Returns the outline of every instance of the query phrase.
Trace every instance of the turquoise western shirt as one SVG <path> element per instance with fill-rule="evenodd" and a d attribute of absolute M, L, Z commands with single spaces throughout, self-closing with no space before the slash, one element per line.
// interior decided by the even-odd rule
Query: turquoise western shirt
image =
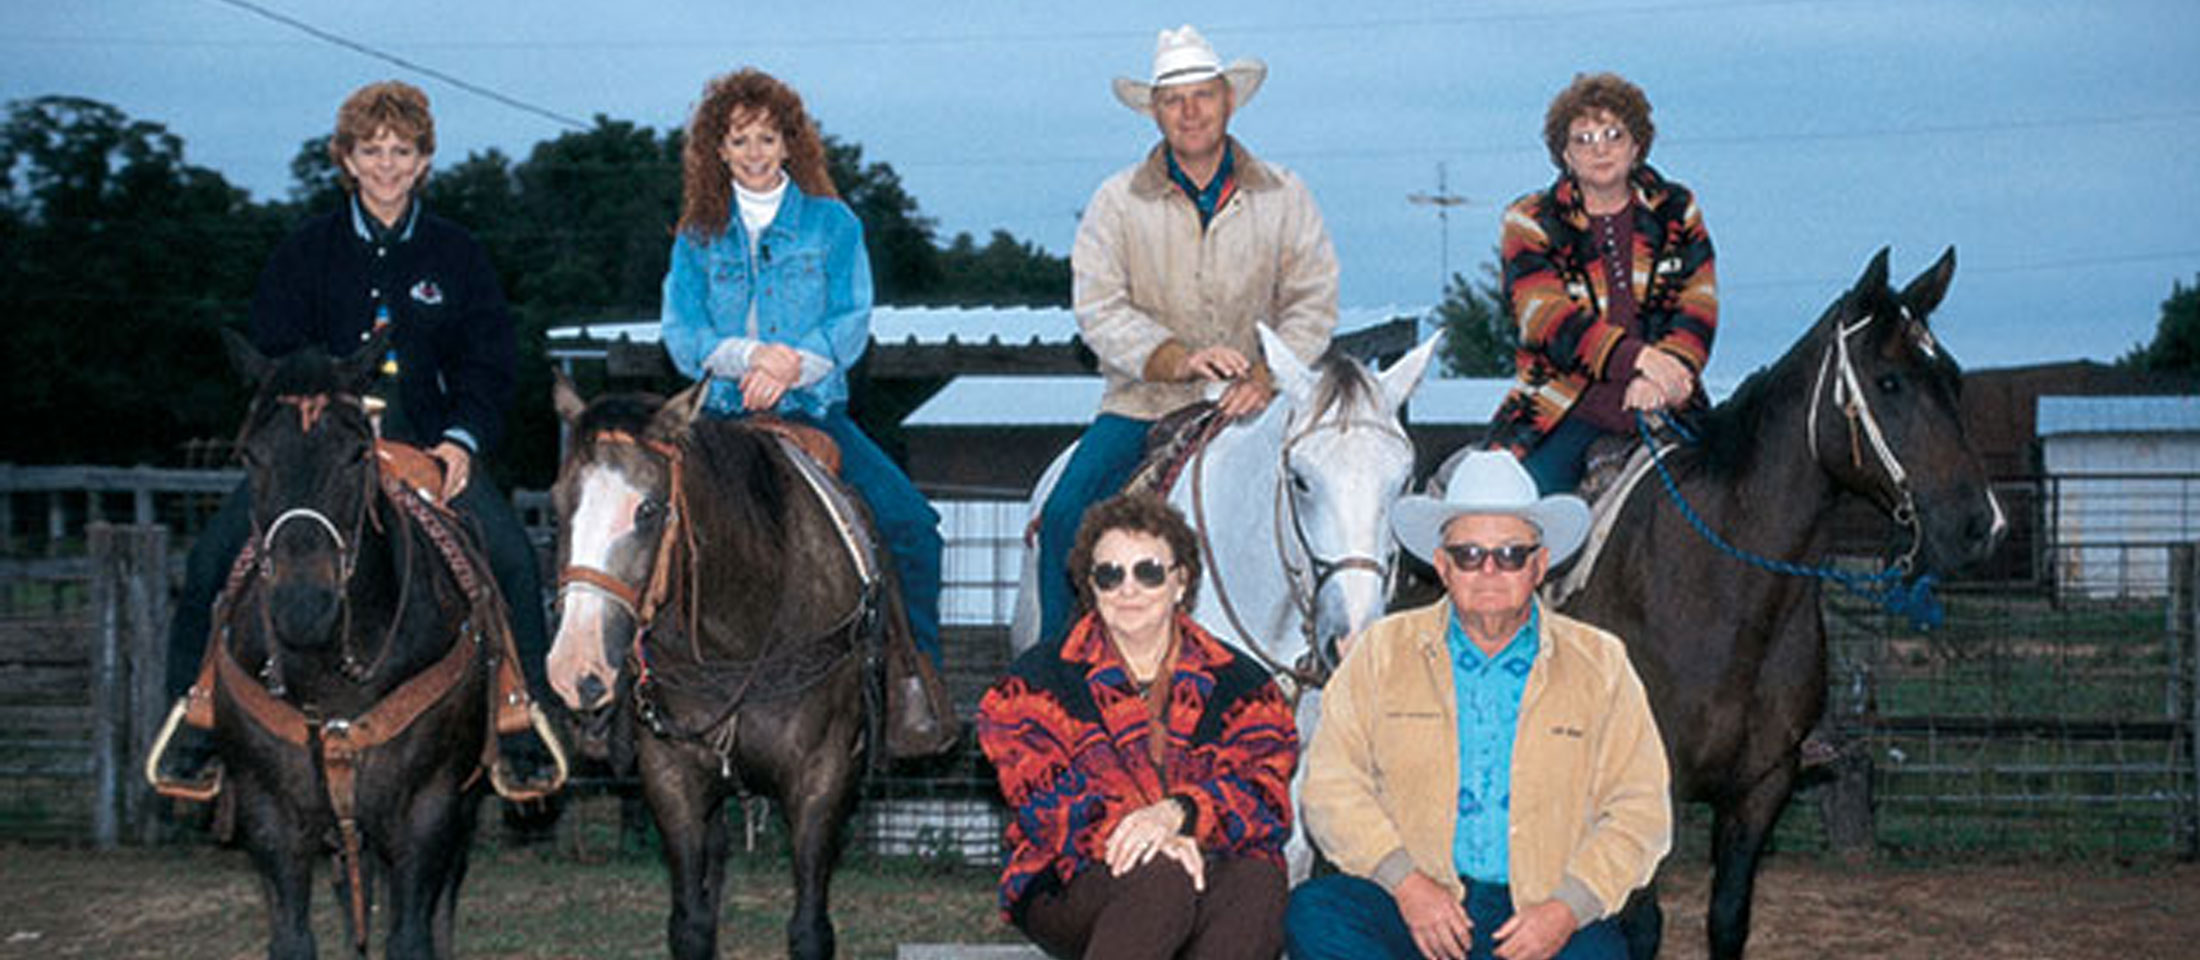
<path fill-rule="evenodd" d="M 1461 875 L 1482 883 L 1509 884 L 1509 843 L 1512 757 L 1523 697 L 1538 645 L 1538 614 L 1532 611 L 1527 621 L 1495 656 L 1485 656 L 1466 634 L 1454 612 L 1445 638 L 1451 657 L 1456 704 L 1459 759 L 1458 815 L 1453 844 L 1454 869 Z"/>

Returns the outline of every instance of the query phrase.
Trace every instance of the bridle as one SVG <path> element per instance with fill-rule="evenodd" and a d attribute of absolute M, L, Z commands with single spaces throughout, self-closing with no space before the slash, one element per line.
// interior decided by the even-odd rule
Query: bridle
<path fill-rule="evenodd" d="M 374 520 L 373 504 L 379 488 L 379 474 L 370 459 L 364 471 L 357 515 L 349 523 L 349 535 L 321 509 L 300 505 L 282 511 L 257 535 L 247 549 L 251 573 L 263 581 L 273 576 L 273 550 L 276 536 L 287 526 L 298 522 L 323 532 L 334 545 L 338 558 L 338 573 L 334 586 L 343 619 L 337 631 L 341 648 L 341 671 L 351 682 L 364 682 L 389 654 L 388 637 L 373 662 L 363 661 L 352 648 L 349 625 L 352 612 L 348 588 L 356 570 L 366 525 Z M 332 403 L 348 407 L 365 416 L 365 404 L 359 396 L 346 393 L 277 396 L 274 402 L 294 408 L 299 414 L 301 433 L 310 434 L 324 417 Z M 258 612 L 267 636 L 276 636 L 271 625 L 270 591 L 259 592 Z M 269 656 L 270 683 L 281 689 L 280 657 Z"/>
<path fill-rule="evenodd" d="M 687 508 L 683 449 L 679 445 L 659 439 L 637 437 L 623 430 L 609 430 L 594 434 L 590 443 L 630 446 L 648 451 L 664 460 L 670 483 L 665 515 L 651 562 L 651 571 L 645 584 L 632 584 L 605 569 L 568 560 L 559 573 L 557 599 L 561 609 L 569 592 L 579 589 L 599 594 L 619 608 L 634 622 L 631 656 L 640 657 L 644 639 L 670 591 L 671 557 L 685 530 L 689 551 L 694 551 L 693 534 L 684 521 Z M 697 593 L 692 582 L 688 594 L 688 634 L 691 644 L 697 643 L 695 626 Z M 696 575 L 691 563 L 690 578 Z"/>
<path fill-rule="evenodd" d="M 1875 460 L 1888 479 L 1890 517 L 1910 534 L 1910 548 L 1893 562 L 1893 568 L 1906 574 L 1913 569 L 1924 538 L 1908 473 L 1886 438 L 1858 375 L 1849 346 L 1849 338 L 1869 327 L 1877 318 L 1868 312 L 1862 319 L 1846 326 L 1835 320 L 1829 342 L 1821 356 L 1808 407 L 1806 444 L 1815 465 L 1826 465 L 1818 449 L 1820 399 L 1826 396 L 1848 423 L 1850 464 L 1857 469 L 1864 470 L 1863 441 L 1867 440 Z M 1929 354 L 1935 349 L 1929 337 L 1917 344 Z M 1898 305 L 1903 321 L 1912 321 L 1907 307 Z"/>
<path fill-rule="evenodd" d="M 1277 558 L 1293 588 L 1287 592 L 1300 621 L 1301 636 L 1309 653 L 1298 663 L 1286 665 L 1275 660 L 1241 618 L 1229 596 L 1209 535 L 1205 511 L 1204 481 L 1207 446 L 1201 446 L 1192 469 L 1192 493 L 1198 537 L 1207 563 L 1208 581 L 1237 635 L 1246 639 L 1248 652 L 1288 687 L 1294 698 L 1298 689 L 1321 687 L 1334 665 L 1316 640 L 1316 601 L 1329 580 L 1346 570 L 1356 570 L 1374 574 L 1388 587 L 1394 570 L 1394 549 L 1378 557 L 1364 554 L 1324 555 L 1316 549 L 1306 531 L 1302 515 L 1289 488 L 1289 467 L 1293 450 L 1302 441 L 1320 432 L 1346 432 L 1356 427 L 1372 429 L 1404 446 L 1410 461 L 1412 441 L 1395 423 L 1368 417 L 1355 417 L 1324 421 L 1317 416 L 1296 432 L 1289 418 L 1284 427 L 1286 438 L 1275 461 L 1273 542 Z"/>

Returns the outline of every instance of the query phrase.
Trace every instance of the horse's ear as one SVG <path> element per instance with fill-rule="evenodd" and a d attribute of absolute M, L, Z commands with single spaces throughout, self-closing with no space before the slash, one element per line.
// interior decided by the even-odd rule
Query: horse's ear
<path fill-rule="evenodd" d="M 554 410 L 562 421 L 570 425 L 576 424 L 586 408 L 586 402 L 582 399 L 570 378 L 561 367 L 553 365 L 551 369 L 553 378 L 552 397 Z"/>
<path fill-rule="evenodd" d="M 1443 338 L 1443 331 L 1439 329 L 1399 360 L 1381 373 L 1379 377 L 1388 409 L 1394 412 L 1411 396 L 1424 376 L 1435 351 Z"/>
<path fill-rule="evenodd" d="M 1888 289 L 1889 263 L 1891 248 L 1883 246 L 1867 265 L 1863 273 L 1852 288 L 1854 292 Z"/>
<path fill-rule="evenodd" d="M 1909 283 L 1899 296 L 1916 323 L 1924 324 L 1931 313 L 1938 307 L 1951 283 L 1956 260 L 1954 247 L 1950 246 L 1934 264 Z"/>
<path fill-rule="evenodd" d="M 655 414 L 649 429 L 652 436 L 669 439 L 685 435 L 702 410 L 707 399 L 711 381 L 706 379 L 696 383 L 670 398 Z"/>
<path fill-rule="evenodd" d="M 265 381 L 273 367 L 273 362 L 257 350 L 247 338 L 232 329 L 224 327 L 219 332 L 232 366 L 247 382 L 256 388 Z"/>
<path fill-rule="evenodd" d="M 355 394 L 364 393 L 380 372 L 380 362 L 389 349 L 393 328 L 386 326 L 376 330 L 359 349 L 338 361 L 337 370 L 340 386 L 347 392 Z"/>
<path fill-rule="evenodd" d="M 1279 388 L 1294 397 L 1302 398 L 1310 394 L 1318 378 L 1277 333 L 1265 324 L 1256 324 L 1266 362 Z"/>

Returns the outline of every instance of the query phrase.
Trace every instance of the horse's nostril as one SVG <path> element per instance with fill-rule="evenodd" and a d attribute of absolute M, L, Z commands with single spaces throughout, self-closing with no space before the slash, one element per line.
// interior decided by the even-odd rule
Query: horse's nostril
<path fill-rule="evenodd" d="M 588 674 L 578 682 L 577 689 L 583 707 L 592 706 L 602 700 L 608 692 L 602 680 L 594 674 Z"/>

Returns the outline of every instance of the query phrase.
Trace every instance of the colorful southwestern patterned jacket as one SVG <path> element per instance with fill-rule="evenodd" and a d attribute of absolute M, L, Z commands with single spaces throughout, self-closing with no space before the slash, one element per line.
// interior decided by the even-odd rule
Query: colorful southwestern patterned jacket
<path fill-rule="evenodd" d="M 1188 616 L 1178 615 L 1179 651 L 1166 708 L 1165 782 L 1149 761 L 1149 709 L 1094 614 L 1087 614 L 1060 643 L 1037 646 L 1021 655 L 984 697 L 976 719 L 979 743 L 995 767 L 1002 792 L 1014 812 L 1005 832 L 1009 853 L 999 890 L 1003 916 L 1015 921 L 1030 891 L 1062 888 L 1090 865 L 1105 868 L 1105 841 L 1126 814 L 1170 796 L 1184 797 L 1196 809 L 1189 828 L 1209 856 L 1255 857 L 1280 865 L 1292 818 L 1290 786 L 1299 753 L 1293 711 L 1266 672 L 1201 629 Z"/>
<path fill-rule="evenodd" d="M 1631 363 L 1625 371 L 1612 366 L 1616 356 L 1632 356 L 1646 345 L 1667 351 L 1700 376 L 1711 350 L 1718 314 L 1713 246 L 1690 191 L 1644 165 L 1633 174 L 1634 210 L 1631 289 L 1636 292 L 1643 342 L 1604 317 L 1610 281 L 1594 241 L 1575 179 L 1563 174 L 1551 188 L 1520 197 L 1506 211 L 1502 230 L 1503 286 L 1518 326 L 1517 381 L 1495 415 L 1489 443 L 1523 456 L 1556 427 L 1590 383 L 1608 376 L 1633 376 Z M 1700 382 L 1691 407 L 1706 403 Z"/>

